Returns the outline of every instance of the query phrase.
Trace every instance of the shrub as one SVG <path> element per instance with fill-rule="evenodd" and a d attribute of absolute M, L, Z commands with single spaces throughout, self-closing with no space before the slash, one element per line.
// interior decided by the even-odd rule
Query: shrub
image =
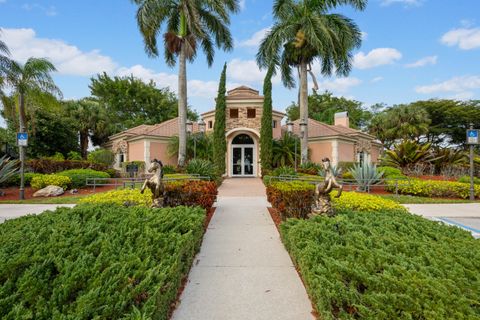
<path fill-rule="evenodd" d="M 217 170 L 214 164 L 210 161 L 202 159 L 191 159 L 186 166 L 186 172 L 190 174 L 197 174 L 201 176 L 209 177 L 213 180 L 216 180 L 218 176 L 217 175 Z"/>
<path fill-rule="evenodd" d="M 109 174 L 105 172 L 97 171 L 90 169 L 71 169 L 73 170 L 68 170 L 57 173 L 57 175 L 65 176 L 70 178 L 72 183 L 71 186 L 73 188 L 81 188 L 86 186 L 86 178 L 110 178 Z"/>
<path fill-rule="evenodd" d="M 470 185 L 466 183 L 445 181 L 411 179 L 410 180 L 398 181 L 398 193 L 417 196 L 430 197 L 459 198 L 465 199 L 469 198 L 470 190 Z M 388 181 L 388 190 L 393 192 L 395 189 L 395 181 Z M 480 197 L 480 186 L 476 184 L 474 193 L 476 198 Z"/>
<path fill-rule="evenodd" d="M 177 173 L 177 171 L 175 167 L 171 165 L 164 165 L 163 168 L 163 173 L 166 174 L 173 174 Z"/>
<path fill-rule="evenodd" d="M 61 161 L 65 160 L 65 158 L 63 154 L 59 152 L 54 152 L 56 153 L 52 156 L 46 158 L 48 159 L 57 161 Z"/>
<path fill-rule="evenodd" d="M 384 178 L 389 179 L 406 179 L 407 177 L 403 174 L 401 170 L 397 168 L 388 166 L 381 166 L 383 167 L 379 167 L 378 169 L 384 172 Z"/>
<path fill-rule="evenodd" d="M 117 170 L 112 168 L 110 168 L 104 171 L 104 172 L 108 173 L 108 175 L 112 178 L 119 178 L 121 176 L 120 171 Z"/>
<path fill-rule="evenodd" d="M 99 193 L 80 199 L 79 203 L 106 204 L 104 203 L 111 204 L 122 205 L 150 207 L 152 203 L 152 192 L 148 189 L 145 190 L 144 194 L 140 194 L 140 190 L 136 189 L 119 189 L 105 192 Z"/>
<path fill-rule="evenodd" d="M 270 175 L 273 176 L 297 176 L 297 172 L 295 172 L 294 168 L 286 166 L 282 166 L 273 170 Z"/>
<path fill-rule="evenodd" d="M 79 152 L 75 151 L 70 151 L 69 153 L 68 151 L 67 158 L 69 160 L 83 160 L 81 154 Z"/>
<path fill-rule="evenodd" d="M 477 273 L 480 268 L 480 247 L 478 242 L 467 232 L 403 212 L 387 211 L 376 213 L 346 211 L 332 218 L 320 216 L 306 221 L 291 219 L 280 225 L 280 232 L 284 243 L 299 271 L 320 318 L 325 319 L 474 319 L 480 318 L 480 310 L 475 302 L 480 300 L 480 278 Z"/>
<path fill-rule="evenodd" d="M 345 173 L 349 171 L 356 163 L 357 162 L 354 162 L 340 161 L 337 166 L 341 173 Z"/>
<path fill-rule="evenodd" d="M 470 183 L 470 176 L 463 176 L 458 179 L 458 182 L 465 183 L 471 184 Z M 474 184 L 480 185 L 480 178 L 476 177 L 474 177 Z"/>
<path fill-rule="evenodd" d="M 12 176 L 6 181 L 2 184 L 2 186 L 7 187 L 16 186 L 20 186 L 20 174 L 16 173 L 16 174 Z M 31 180 L 36 176 L 41 176 L 41 174 L 40 174 L 28 172 L 24 173 L 24 180 L 25 186 L 30 186 L 31 184 Z"/>
<path fill-rule="evenodd" d="M 386 210 L 406 210 L 403 206 L 396 202 L 392 200 L 381 198 L 381 197 L 369 194 L 353 192 L 343 192 L 340 198 L 335 198 L 336 191 L 332 191 L 332 199 L 333 205 L 336 210 L 352 210 L 370 212 L 380 212 Z"/>
<path fill-rule="evenodd" d="M 342 179 L 350 180 L 354 180 L 354 178 L 353 174 L 349 171 L 342 173 Z"/>
<path fill-rule="evenodd" d="M 322 169 L 322 168 L 319 164 L 312 162 L 305 162 L 299 166 L 297 171 L 300 173 L 303 173 L 311 175 L 318 175 L 319 171 L 323 170 Z"/>
<path fill-rule="evenodd" d="M 174 303 L 183 278 L 187 275 L 201 242 L 204 228 L 205 214 L 202 209 L 185 207 L 154 209 L 137 207 L 131 208 L 109 205 L 79 205 L 74 208 L 60 208 L 55 211 L 7 221 L 0 225 L 0 260 L 2 264 L 0 271 L 0 319 L 140 319 L 139 315 L 146 319 L 167 319 L 170 306 Z"/>
<path fill-rule="evenodd" d="M 109 167 L 113 164 L 115 160 L 115 156 L 113 152 L 111 150 L 107 149 L 99 149 L 92 151 L 88 154 L 87 158 L 90 162 L 104 165 L 105 166 Z"/>
<path fill-rule="evenodd" d="M 383 175 L 383 171 L 378 171 L 375 164 L 362 163 L 364 164 L 355 164 L 349 171 L 352 175 L 356 181 L 359 191 L 368 191 L 371 186 L 379 183 Z"/>
<path fill-rule="evenodd" d="M 72 182 L 70 178 L 65 176 L 58 175 L 52 174 L 48 174 L 50 175 L 37 175 L 32 178 L 31 183 L 31 187 L 36 190 L 44 188 L 51 185 L 62 187 L 65 190 L 69 188 L 71 186 Z"/>
<path fill-rule="evenodd" d="M 87 161 L 68 160 L 60 161 L 54 160 L 47 158 L 41 158 L 39 159 L 27 160 L 26 164 L 33 172 L 47 174 L 52 173 L 56 173 L 62 171 L 73 169 L 88 169 L 88 168 L 99 171 L 105 171 L 108 167 L 102 164 L 94 163 Z"/>

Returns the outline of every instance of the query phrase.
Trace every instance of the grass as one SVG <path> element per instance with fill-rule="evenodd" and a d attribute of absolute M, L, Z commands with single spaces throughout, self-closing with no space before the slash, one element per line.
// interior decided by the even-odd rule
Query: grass
<path fill-rule="evenodd" d="M 40 198 L 21 200 L 10 200 L 0 201 L 0 204 L 77 204 L 80 199 L 90 195 L 86 194 L 88 195 L 78 195 L 72 196 L 56 197 Z"/>
<path fill-rule="evenodd" d="M 392 200 L 397 202 L 401 204 L 440 204 L 463 203 L 474 203 L 479 201 L 473 201 L 462 199 L 454 199 L 436 198 L 424 197 L 404 195 L 385 195 L 376 195 L 383 198 Z"/>

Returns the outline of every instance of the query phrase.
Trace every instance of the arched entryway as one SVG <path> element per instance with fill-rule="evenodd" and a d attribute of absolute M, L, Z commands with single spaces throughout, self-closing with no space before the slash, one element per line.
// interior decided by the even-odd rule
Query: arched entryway
<path fill-rule="evenodd" d="M 231 143 L 230 158 L 230 168 L 231 172 L 230 173 L 232 177 L 243 177 L 256 176 L 257 172 L 257 158 L 255 141 L 250 135 L 243 133 L 237 135 L 233 138 Z"/>

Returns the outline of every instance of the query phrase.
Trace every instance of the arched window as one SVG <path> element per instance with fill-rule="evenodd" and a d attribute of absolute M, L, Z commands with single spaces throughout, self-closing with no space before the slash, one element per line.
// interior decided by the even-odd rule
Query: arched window
<path fill-rule="evenodd" d="M 232 144 L 254 144 L 254 142 L 252 138 L 249 135 L 245 134 L 241 134 L 239 135 L 238 135 L 233 139 Z"/>

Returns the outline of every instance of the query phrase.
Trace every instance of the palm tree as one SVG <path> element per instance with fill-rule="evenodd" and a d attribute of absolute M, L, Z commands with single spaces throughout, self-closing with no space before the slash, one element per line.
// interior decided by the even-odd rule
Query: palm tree
<path fill-rule="evenodd" d="M 297 68 L 299 75 L 299 101 L 301 122 L 307 124 L 308 116 L 308 91 L 307 76 L 309 72 L 313 76 L 311 65 L 316 60 L 320 61 L 322 75 L 330 77 L 334 71 L 338 76 L 347 76 L 351 70 L 352 62 L 352 50 L 360 46 L 361 42 L 361 33 L 358 27 L 351 19 L 339 14 L 330 14 L 326 12 L 340 5 L 351 5 L 354 9 L 363 10 L 368 0 L 275 0 L 273 7 L 274 25 L 261 42 L 257 56 L 257 63 L 260 68 L 268 68 L 272 63 L 280 67 L 282 81 L 287 88 L 293 88 L 295 84 L 292 74 L 292 69 Z M 301 141 L 301 163 L 308 162 L 308 136 L 307 129 Z M 312 77 L 316 88 L 316 78 Z"/>
<path fill-rule="evenodd" d="M 299 138 L 286 132 L 283 135 L 281 139 L 273 140 L 272 151 L 273 156 L 272 161 L 274 167 L 278 167 L 289 166 L 294 167 L 295 161 L 298 157 L 299 150 L 297 150 L 297 155 L 295 155 L 295 141 Z"/>
<path fill-rule="evenodd" d="M 214 45 L 219 48 L 228 51 L 233 48 L 233 41 L 228 26 L 230 22 L 229 14 L 237 12 L 239 8 L 238 0 L 131 0 L 138 5 L 137 16 L 137 22 L 144 40 L 146 53 L 153 57 L 158 57 L 157 35 L 163 31 L 164 53 L 166 63 L 171 66 L 175 65 L 175 56 L 178 56 L 179 67 L 178 76 L 178 97 L 179 139 L 178 165 L 183 167 L 186 157 L 186 131 L 187 109 L 187 93 L 186 60 L 193 61 L 197 52 L 197 46 L 200 45 L 206 57 L 208 65 L 212 65 L 214 58 Z"/>
<path fill-rule="evenodd" d="M 10 52 L 5 42 L 4 42 L 0 40 L 0 100 L 4 105 L 6 96 L 3 92 L 2 88 L 4 85 L 5 80 L 4 77 L 5 77 L 4 73 L 11 61 L 9 57 L 10 57 Z M 0 28 L 0 32 L 1 34 L 1 30 Z"/>
<path fill-rule="evenodd" d="M 19 132 L 26 132 L 26 112 L 25 108 L 27 98 L 45 94 L 45 93 L 61 95 L 61 92 L 55 84 L 50 74 L 56 70 L 53 64 L 46 59 L 42 58 L 29 58 L 25 64 L 20 63 L 12 60 L 3 68 L 5 76 L 5 84 L 9 86 L 13 89 L 13 95 L 18 97 L 19 117 Z M 19 146 L 19 152 L 21 165 L 20 170 L 21 177 L 20 194 L 20 199 L 24 199 L 24 174 L 25 150 L 25 146 Z"/>

